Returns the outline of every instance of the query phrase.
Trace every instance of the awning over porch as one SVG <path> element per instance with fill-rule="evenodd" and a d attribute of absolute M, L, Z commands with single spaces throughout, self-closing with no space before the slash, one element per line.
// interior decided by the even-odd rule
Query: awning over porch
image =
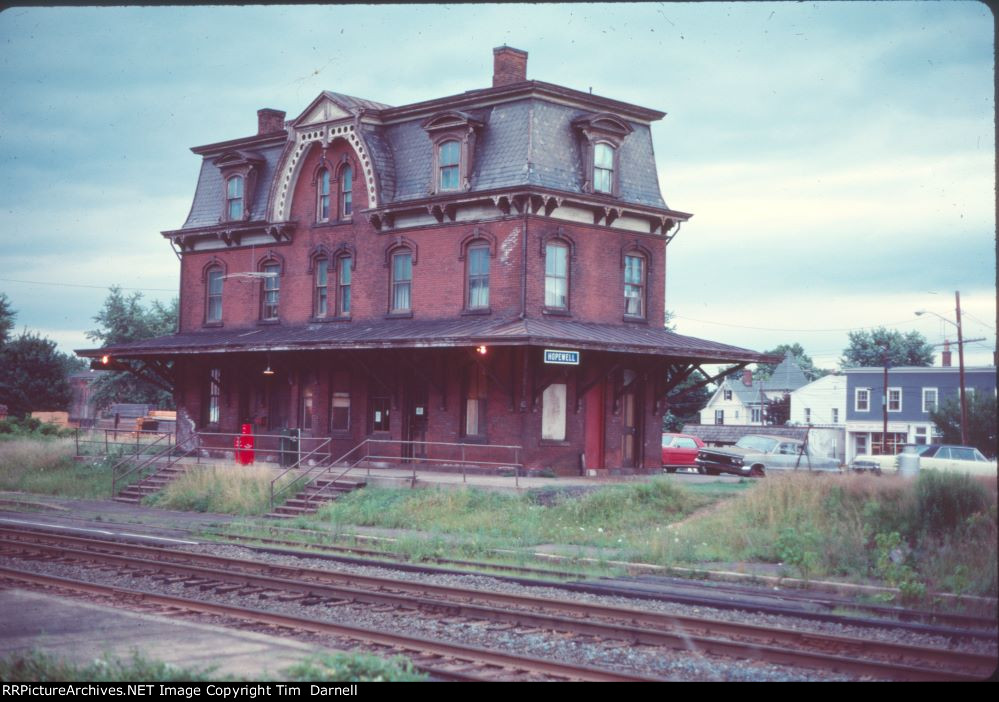
<path fill-rule="evenodd" d="M 507 346 L 548 346 L 672 357 L 699 363 L 725 363 L 774 362 L 774 357 L 726 344 L 677 334 L 660 327 L 640 325 L 611 325 L 552 319 L 471 319 L 467 320 L 398 320 L 312 323 L 298 326 L 274 325 L 234 329 L 215 328 L 181 333 L 98 349 L 76 350 L 77 355 L 93 359 L 106 355 L 119 359 L 167 359 L 191 355 L 242 352 L 263 352 L 378 349 L 383 348 L 449 348 L 480 345 Z"/>

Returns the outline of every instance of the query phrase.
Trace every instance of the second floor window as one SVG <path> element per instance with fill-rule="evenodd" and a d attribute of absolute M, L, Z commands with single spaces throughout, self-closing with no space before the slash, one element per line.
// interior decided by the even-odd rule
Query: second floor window
<path fill-rule="evenodd" d="M 599 143 L 594 146 L 594 162 L 593 185 L 594 191 L 611 194 L 613 192 L 614 158 L 614 148 L 605 143 Z"/>
<path fill-rule="evenodd" d="M 214 267 L 210 269 L 207 274 L 207 296 L 206 323 L 217 323 L 222 321 L 222 302 L 223 272 L 221 268 Z"/>
<path fill-rule="evenodd" d="M 438 148 L 439 187 L 441 191 L 459 190 L 460 180 L 460 146 L 458 141 L 444 141 Z"/>
<path fill-rule="evenodd" d="M 233 176 L 227 180 L 227 210 L 228 220 L 238 220 L 242 219 L 244 210 L 244 180 L 242 176 Z"/>
<path fill-rule="evenodd" d="M 644 317 L 645 313 L 645 258 L 637 255 L 627 255 L 625 261 L 624 298 L 626 315 L 634 317 Z"/>
<path fill-rule="evenodd" d="M 937 410 L 938 394 L 937 388 L 922 388 L 922 411 L 926 414 Z"/>
<path fill-rule="evenodd" d="M 278 314 L 280 287 L 280 265 L 276 263 L 268 263 L 263 266 L 262 271 L 265 275 L 263 280 L 262 293 L 261 319 L 266 320 L 274 320 L 278 319 Z"/>
<path fill-rule="evenodd" d="M 318 196 L 317 221 L 325 221 L 329 220 L 330 214 L 330 171 L 324 168 L 320 172 L 318 180 Z"/>
<path fill-rule="evenodd" d="M 343 256 L 338 259 L 338 314 L 342 317 L 349 317 L 351 308 L 351 274 L 352 258 L 349 256 Z"/>
<path fill-rule="evenodd" d="M 489 305 L 489 246 L 473 246 L 468 249 L 467 259 L 468 263 L 468 286 L 467 309 L 487 309 Z"/>
<path fill-rule="evenodd" d="M 902 408 L 902 397 L 901 388 L 888 388 L 888 394 L 887 398 L 888 410 L 890 412 L 900 412 Z"/>
<path fill-rule="evenodd" d="M 568 309 L 568 247 L 560 243 L 549 243 L 546 247 L 545 307 L 553 309 Z"/>
<path fill-rule="evenodd" d="M 314 313 L 316 317 L 325 317 L 328 312 L 328 282 L 329 262 L 327 258 L 321 257 L 315 261 L 315 292 Z"/>
<path fill-rule="evenodd" d="M 407 312 L 411 310 L 412 262 L 412 255 L 408 250 L 393 254 L 392 259 L 391 300 L 390 312 Z"/>
<path fill-rule="evenodd" d="M 344 219 L 349 218 L 352 214 L 352 168 L 348 165 L 341 170 L 340 185 L 340 217 Z"/>
<path fill-rule="evenodd" d="M 864 388 L 857 388 L 855 391 L 855 411 L 860 412 L 865 412 L 869 411 L 869 390 Z"/>

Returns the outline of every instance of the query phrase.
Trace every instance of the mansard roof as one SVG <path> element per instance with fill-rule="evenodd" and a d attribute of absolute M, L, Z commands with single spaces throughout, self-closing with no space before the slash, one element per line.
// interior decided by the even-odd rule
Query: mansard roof
<path fill-rule="evenodd" d="M 476 126 L 477 141 L 466 194 L 516 188 L 536 188 L 573 195 L 584 196 L 584 147 L 576 126 L 591 123 L 615 126 L 621 136 L 619 190 L 614 200 L 621 204 L 670 211 L 660 192 L 649 121 L 660 119 L 664 113 L 540 82 L 530 80 L 516 85 L 471 91 L 446 98 L 399 107 L 329 91 L 321 93 L 293 120 L 287 122 L 287 131 L 212 144 L 191 149 L 204 158 L 190 214 L 181 229 L 205 227 L 219 223 L 224 186 L 219 166 L 212 162 L 228 151 L 252 151 L 263 159 L 251 205 L 250 220 L 265 220 L 269 205 L 268 195 L 287 143 L 295 138 L 296 131 L 340 120 L 355 125 L 369 150 L 379 189 L 379 208 L 427 198 L 433 163 L 433 145 L 427 123 L 444 114 L 459 115 Z"/>

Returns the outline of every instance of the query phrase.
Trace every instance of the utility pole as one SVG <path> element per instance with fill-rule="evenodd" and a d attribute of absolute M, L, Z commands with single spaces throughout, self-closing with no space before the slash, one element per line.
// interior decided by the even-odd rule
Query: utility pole
<path fill-rule="evenodd" d="M 883 376 L 883 422 L 882 445 L 882 451 L 881 455 L 888 455 L 888 440 L 887 436 L 888 432 L 888 363 L 889 365 L 888 352 L 889 349 L 887 343 L 883 347 L 883 363 L 884 367 Z"/>
<path fill-rule="evenodd" d="M 959 291 L 955 291 L 956 311 L 956 323 L 958 336 L 959 358 L 960 406 L 961 404 L 961 441 L 962 445 L 967 445 L 967 411 L 965 378 L 964 345 L 962 327 L 960 301 Z"/>

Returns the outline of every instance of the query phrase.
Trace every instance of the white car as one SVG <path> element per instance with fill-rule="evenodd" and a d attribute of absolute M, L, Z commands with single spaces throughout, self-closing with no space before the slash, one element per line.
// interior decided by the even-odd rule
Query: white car
<path fill-rule="evenodd" d="M 986 458 L 974 447 L 950 445 L 920 445 L 915 448 L 920 456 L 919 461 L 920 469 L 932 469 L 947 472 L 962 472 L 974 475 L 997 477 L 997 462 Z M 854 458 L 850 465 L 851 469 L 857 472 L 894 473 L 898 471 L 899 455 L 859 455 Z"/>

